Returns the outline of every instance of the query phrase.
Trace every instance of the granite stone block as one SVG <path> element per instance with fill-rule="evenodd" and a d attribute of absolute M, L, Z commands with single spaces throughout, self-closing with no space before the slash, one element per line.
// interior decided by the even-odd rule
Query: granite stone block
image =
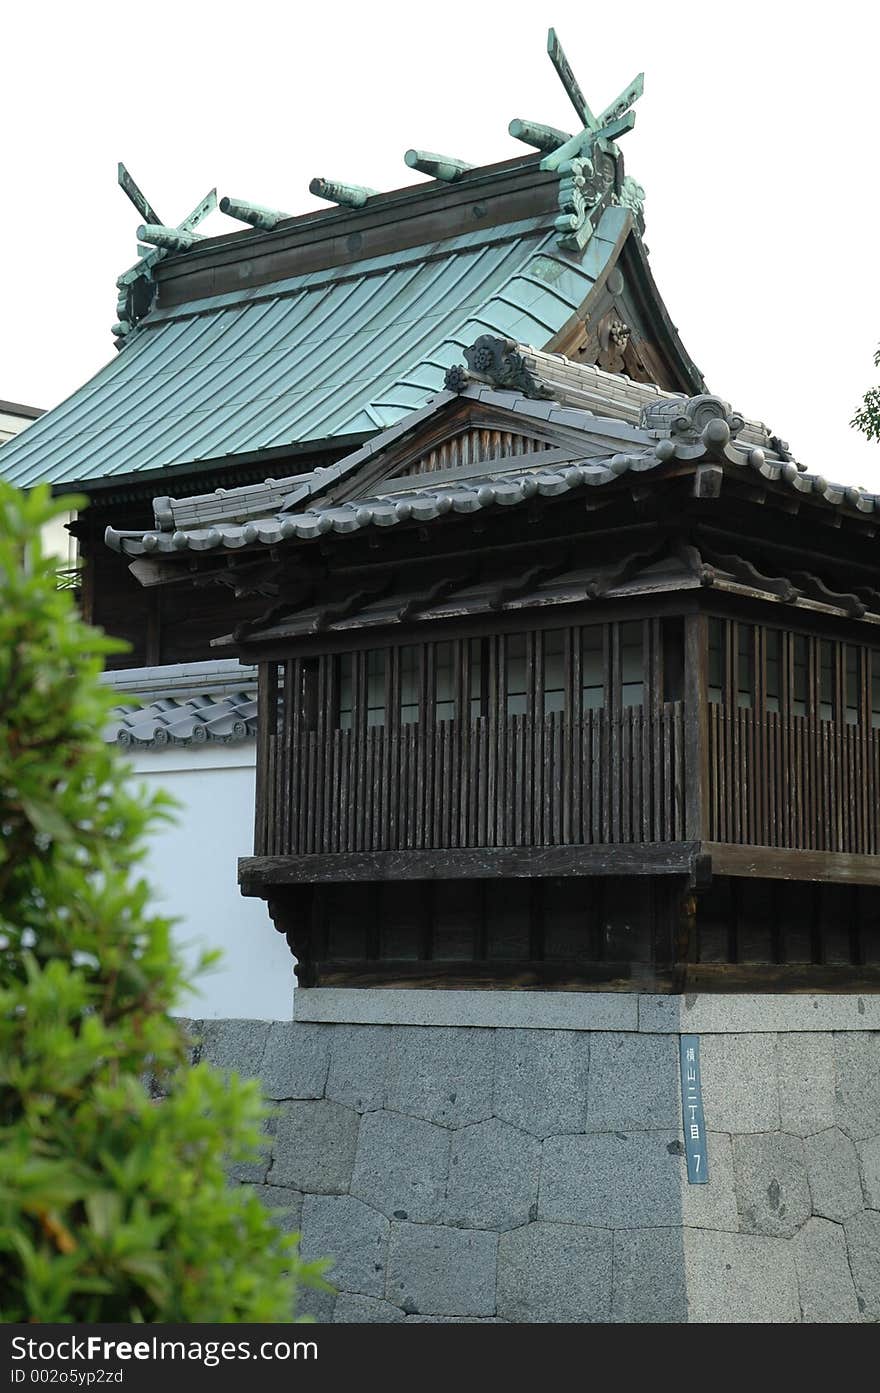
<path fill-rule="evenodd" d="M 803 1140 L 783 1133 L 771 1133 L 733 1137 L 734 1172 L 741 1228 L 744 1233 L 791 1237 L 811 1215 L 811 1198 L 806 1169 Z"/>
<path fill-rule="evenodd" d="M 449 1177 L 444 1215 L 445 1222 L 465 1227 L 504 1230 L 524 1224 L 535 1216 L 540 1168 L 541 1144 L 537 1139 L 495 1118 L 458 1130 L 452 1138 Z"/>
<path fill-rule="evenodd" d="M 869 1209 L 855 1216 L 844 1225 L 850 1265 L 854 1281 L 859 1308 L 863 1319 L 875 1322 L 880 1321 L 880 1213 Z"/>
<path fill-rule="evenodd" d="M 610 1319 L 612 1279 L 612 1234 L 605 1230 L 555 1223 L 537 1222 L 501 1235 L 498 1258 L 498 1313 L 504 1320 L 519 1323 L 604 1323 Z"/>
<path fill-rule="evenodd" d="M 264 1206 L 272 1212 L 272 1216 L 277 1226 L 284 1235 L 300 1231 L 303 1196 L 301 1192 L 273 1185 L 252 1185 L 251 1189 Z"/>
<path fill-rule="evenodd" d="M 586 1130 L 606 1131 L 676 1127 L 681 1121 L 678 1047 L 676 1038 L 667 1035 L 629 1034 L 606 1032 L 592 1037 L 590 1057 Z"/>
<path fill-rule="evenodd" d="M 877 1134 L 880 1115 L 880 1033 L 852 1032 L 835 1034 L 834 1041 L 836 1074 L 835 1123 L 855 1141 L 864 1141 Z"/>
<path fill-rule="evenodd" d="M 268 1179 L 272 1185 L 284 1185 L 307 1192 L 322 1194 L 345 1193 L 349 1188 L 357 1143 L 359 1117 L 354 1111 L 327 1100 L 289 1102 L 279 1106 L 272 1163 Z"/>
<path fill-rule="evenodd" d="M 357 1198 L 346 1195 L 307 1195 L 303 1201 L 301 1253 L 306 1261 L 329 1256 L 331 1263 L 325 1273 L 325 1278 L 341 1291 L 379 1297 L 384 1297 L 389 1222 L 387 1218 Z"/>
<path fill-rule="evenodd" d="M 538 1213 L 539 1219 L 581 1225 L 593 1228 L 632 1228 L 674 1225 L 681 1223 L 681 1144 L 678 1136 L 669 1132 L 619 1133 L 551 1137 L 544 1141 Z"/>
<path fill-rule="evenodd" d="M 338 1025 L 330 1028 L 331 1042 L 331 1055 L 325 1091 L 327 1097 L 359 1112 L 366 1112 L 384 1107 L 389 1077 L 394 1062 L 393 1051 L 394 1030 L 386 1026 L 354 1025 Z"/>
<path fill-rule="evenodd" d="M 335 1289 L 329 1290 L 302 1287 L 299 1291 L 295 1305 L 296 1316 L 309 1316 L 317 1323 L 333 1323 L 335 1307 L 338 1299 Z"/>
<path fill-rule="evenodd" d="M 582 1131 L 585 1125 L 590 1041 L 590 1034 L 565 1031 L 509 1030 L 498 1033 L 496 1048 L 494 1111 L 498 1118 L 541 1137 L 557 1133 Z"/>
<path fill-rule="evenodd" d="M 386 1103 L 387 1108 L 430 1122 L 455 1127 L 481 1121 L 492 1115 L 492 1094 L 495 1052 L 495 1032 L 476 1028 L 402 1027 L 395 1029 L 393 1036 L 394 1067 L 387 1086 Z"/>
<path fill-rule="evenodd" d="M 835 1031 L 880 1031 L 880 993 L 874 992 L 860 996 L 849 994 L 835 994 L 828 998 L 831 1008 L 831 1028 Z"/>
<path fill-rule="evenodd" d="M 669 1033 L 676 1034 L 681 1031 L 680 1018 L 681 1010 L 679 997 L 672 995 L 643 994 L 638 996 L 638 1031 L 648 1033 Z"/>
<path fill-rule="evenodd" d="M 799 1295 L 793 1245 L 784 1239 L 743 1234 L 719 1233 L 709 1230 L 685 1229 L 684 1234 L 685 1275 L 688 1297 L 688 1320 L 692 1323 L 797 1323 L 800 1319 Z"/>
<path fill-rule="evenodd" d="M 362 1120 L 350 1191 L 391 1218 L 427 1223 L 438 1220 L 442 1216 L 448 1174 L 451 1137 L 447 1129 L 421 1120 L 386 1111 L 367 1113 Z"/>
<path fill-rule="evenodd" d="M 323 1096 L 329 1067 L 330 1053 L 330 1028 L 310 1025 L 277 1022 L 271 1024 L 260 1069 L 260 1075 L 266 1097 L 272 1100 L 299 1099 L 318 1099 Z"/>
<path fill-rule="evenodd" d="M 880 1134 L 868 1140 L 857 1143 L 856 1148 L 859 1160 L 860 1174 L 865 1204 L 869 1209 L 880 1210 Z"/>
<path fill-rule="evenodd" d="M 734 1176 L 732 1141 L 728 1134 L 708 1132 L 706 1140 L 709 1179 L 707 1184 L 689 1184 L 687 1178 L 687 1168 L 683 1148 L 680 1166 L 681 1204 L 681 1222 L 687 1226 L 737 1232 L 740 1227 Z"/>
<path fill-rule="evenodd" d="M 559 992 L 555 991 L 501 992 L 492 989 L 442 990 L 407 988 L 299 988 L 294 994 L 294 1020 L 320 1023 L 460 1028 L 573 1030 L 577 1031 L 634 1030 L 638 1028 L 638 996 L 634 993 L 606 992 Z"/>
<path fill-rule="evenodd" d="M 835 1080 L 833 1038 L 829 1033 L 812 1034 L 796 1032 L 778 1035 L 776 1052 L 781 1126 L 783 1130 L 798 1136 L 807 1136 L 834 1124 L 834 1088 Z"/>
<path fill-rule="evenodd" d="M 613 1255 L 613 1278 L 612 1321 L 630 1323 L 675 1323 L 687 1320 L 687 1296 L 685 1284 L 683 1233 L 678 1228 L 619 1230 L 614 1234 Z"/>
<path fill-rule="evenodd" d="M 714 993 L 704 992 L 670 996 L 644 995 L 639 997 L 639 1031 L 712 1034 L 873 1030 L 880 1029 L 880 993 L 859 997 L 847 994 L 812 995 L 759 993 Z"/>
<path fill-rule="evenodd" d="M 274 1118 L 265 1118 L 260 1128 L 262 1137 L 255 1160 L 229 1162 L 228 1171 L 229 1179 L 234 1182 L 261 1184 L 265 1182 L 271 1164 L 273 1140 L 278 1121 Z"/>
<path fill-rule="evenodd" d="M 429 1225 L 394 1222 L 391 1227 L 389 1251 L 387 1296 L 408 1315 L 488 1316 L 495 1314 L 498 1236 L 492 1233 Z"/>
<path fill-rule="evenodd" d="M 861 1209 L 864 1203 L 856 1149 L 851 1139 L 836 1127 L 805 1138 L 804 1144 L 813 1213 L 829 1220 L 843 1222 Z"/>
<path fill-rule="evenodd" d="M 845 1234 L 842 1227 L 825 1219 L 813 1217 L 809 1220 L 792 1241 L 798 1280 L 802 1320 L 808 1323 L 859 1322 L 860 1314 L 853 1279 L 848 1260 Z"/>
<path fill-rule="evenodd" d="M 832 1029 L 833 1014 L 830 997 L 793 994 L 751 993 L 710 993 L 687 993 L 680 998 L 680 1030 L 685 1033 L 710 1034 L 772 1034 L 776 1032 L 826 1030 Z"/>
<path fill-rule="evenodd" d="M 776 1065 L 776 1036 L 772 1034 L 753 1035 L 714 1035 L 701 1038 L 701 1072 L 705 1118 L 708 1130 L 734 1134 L 768 1132 L 779 1128 L 780 1122 Z"/>
<path fill-rule="evenodd" d="M 269 1023 L 246 1019 L 205 1020 L 200 1023 L 198 1049 L 200 1062 L 206 1062 L 218 1068 L 237 1074 L 243 1078 L 255 1078 L 259 1076 L 270 1027 Z"/>
<path fill-rule="evenodd" d="M 333 1323 L 400 1323 L 405 1319 L 404 1314 L 399 1308 L 384 1300 L 345 1292 L 340 1292 L 337 1298 L 333 1318 Z"/>

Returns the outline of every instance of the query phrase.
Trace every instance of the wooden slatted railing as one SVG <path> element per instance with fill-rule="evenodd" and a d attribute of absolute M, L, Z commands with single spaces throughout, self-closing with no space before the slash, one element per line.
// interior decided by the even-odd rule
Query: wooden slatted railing
<path fill-rule="evenodd" d="M 295 855 L 385 850 L 539 846 L 676 841 L 684 838 L 683 704 L 671 701 L 654 707 L 630 707 L 615 715 L 601 709 L 573 716 L 557 711 L 537 720 L 525 716 L 439 721 L 430 728 L 416 722 L 390 731 L 382 725 L 361 729 L 296 732 L 282 721 L 268 731 L 260 759 L 271 793 L 257 827 L 257 855 Z"/>
<path fill-rule="evenodd" d="M 880 787 L 880 730 L 838 721 L 822 721 L 807 717 L 725 707 L 714 703 L 709 706 L 709 834 L 712 841 L 794 849 L 878 855 L 878 791 Z"/>

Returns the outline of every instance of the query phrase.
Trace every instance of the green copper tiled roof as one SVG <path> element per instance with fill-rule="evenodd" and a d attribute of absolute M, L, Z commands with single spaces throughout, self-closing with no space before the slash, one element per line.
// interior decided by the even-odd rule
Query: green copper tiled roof
<path fill-rule="evenodd" d="M 487 332 L 539 347 L 547 344 L 569 319 L 604 269 L 629 215 L 624 207 L 608 207 L 582 256 L 562 251 L 547 218 L 508 224 L 415 248 L 149 314 L 111 364 L 7 446 L 0 456 L 0 475 L 21 487 L 46 482 L 57 486 L 230 457 L 379 430 L 399 420 L 441 388 L 446 367 L 461 360 L 463 348 Z"/>

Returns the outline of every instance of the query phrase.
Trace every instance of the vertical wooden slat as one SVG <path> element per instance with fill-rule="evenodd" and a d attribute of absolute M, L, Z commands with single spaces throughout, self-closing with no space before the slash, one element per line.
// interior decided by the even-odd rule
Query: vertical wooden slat
<path fill-rule="evenodd" d="M 620 735 L 620 822 L 619 833 L 621 841 L 627 843 L 631 842 L 631 793 L 634 768 L 633 743 L 633 715 L 635 707 L 623 708 Z"/>
<path fill-rule="evenodd" d="M 531 629 L 526 635 L 525 657 L 526 665 L 526 716 L 523 723 L 523 735 L 519 776 L 518 801 L 521 806 L 521 828 L 522 844 L 541 844 L 540 826 L 543 814 L 543 769 L 539 768 L 540 761 L 537 757 L 544 716 L 544 655 L 543 634 Z"/>
<path fill-rule="evenodd" d="M 261 663 L 258 672 L 258 707 L 257 728 L 255 822 L 254 827 L 254 851 L 256 856 L 269 855 L 268 802 L 270 787 L 269 755 L 271 726 L 277 695 L 273 682 L 273 664 Z"/>
<path fill-rule="evenodd" d="M 686 837 L 690 840 L 700 841 L 707 839 L 708 774 L 708 631 L 706 617 L 702 615 L 692 615 L 685 618 L 684 650 L 685 655 L 684 708 L 685 749 L 684 754 L 686 807 L 685 812 Z"/>
<path fill-rule="evenodd" d="M 505 665 L 506 652 L 504 636 L 495 635 L 484 643 L 484 665 L 488 664 L 488 743 L 486 827 L 486 845 L 497 846 L 504 844 L 505 790 L 503 776 L 504 729 L 506 722 L 506 688 Z"/>
<path fill-rule="evenodd" d="M 565 796 L 563 806 L 563 821 L 560 835 L 563 843 L 578 843 L 583 841 L 580 812 L 583 781 L 582 754 L 580 737 L 582 700 L 582 672 L 580 628 L 568 627 L 566 631 L 566 688 L 567 698 L 564 717 L 563 769 L 562 774 Z"/>

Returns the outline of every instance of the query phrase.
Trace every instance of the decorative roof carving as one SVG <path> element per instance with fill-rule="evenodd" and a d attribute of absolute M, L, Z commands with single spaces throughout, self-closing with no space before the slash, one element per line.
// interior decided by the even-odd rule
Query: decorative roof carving
<path fill-rule="evenodd" d="M 464 350 L 469 376 L 497 388 L 515 391 L 526 397 L 538 400 L 553 398 L 553 389 L 546 383 L 541 381 L 529 368 L 524 357 L 515 341 L 486 334 L 479 337 L 474 344 Z M 447 374 L 447 385 L 450 390 L 461 391 L 461 387 L 450 387 L 449 374 L 453 374 L 452 381 L 460 382 L 461 368 L 457 373 L 451 368 Z"/>
<path fill-rule="evenodd" d="M 597 216 L 611 201 L 626 206 L 640 222 L 645 190 L 634 181 L 625 179 L 615 140 L 633 128 L 635 115 L 630 108 L 643 93 L 644 75 L 640 73 L 598 117 L 594 116 L 575 77 L 553 28 L 548 32 L 548 53 L 584 129 L 547 153 L 541 163 L 541 169 L 557 171 L 560 175 L 558 228 L 560 246 L 575 253 L 582 251 L 592 235 Z"/>
<path fill-rule="evenodd" d="M 701 394 L 691 398 L 669 399 L 648 404 L 642 409 L 640 423 L 643 428 L 667 435 L 677 445 L 711 444 L 724 445 L 736 438 L 745 426 L 745 420 L 739 413 L 733 412 L 730 404 L 711 394 Z"/>
<path fill-rule="evenodd" d="M 644 225 L 644 211 L 645 189 L 632 176 L 626 175 L 623 179 L 620 193 L 616 196 L 616 200 L 621 205 L 629 209 L 642 229 Z"/>

